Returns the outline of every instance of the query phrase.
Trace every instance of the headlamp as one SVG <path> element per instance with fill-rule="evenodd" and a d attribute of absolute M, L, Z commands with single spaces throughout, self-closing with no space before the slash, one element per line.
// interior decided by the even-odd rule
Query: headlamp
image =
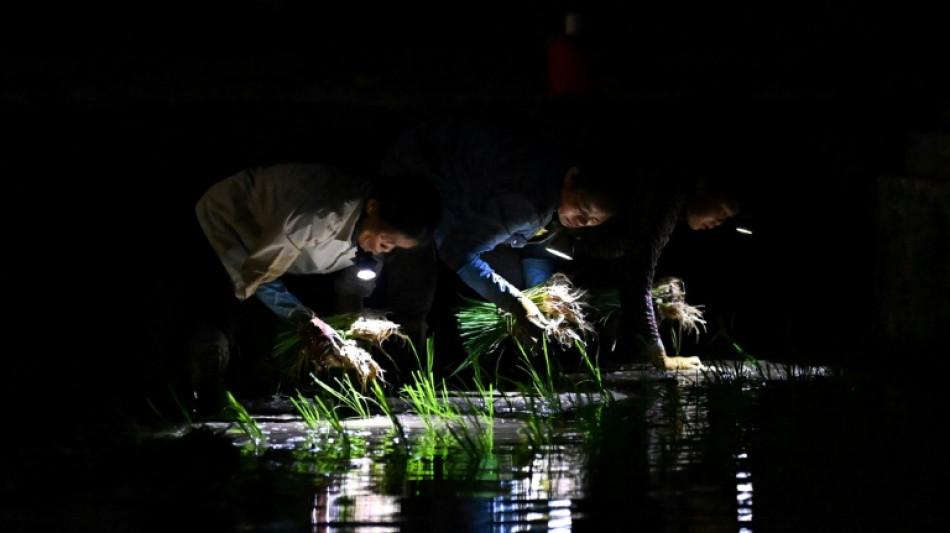
<path fill-rule="evenodd" d="M 376 276 L 376 272 L 377 262 L 371 253 L 361 249 L 358 249 L 356 255 L 357 277 L 362 280 L 373 280 Z"/>
<path fill-rule="evenodd" d="M 574 244 L 575 239 L 571 234 L 560 231 L 550 237 L 545 245 L 545 249 L 550 253 L 562 259 L 573 260 Z"/>

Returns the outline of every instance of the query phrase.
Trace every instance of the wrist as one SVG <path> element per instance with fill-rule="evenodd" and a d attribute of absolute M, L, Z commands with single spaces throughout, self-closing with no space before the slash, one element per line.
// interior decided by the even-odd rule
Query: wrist
<path fill-rule="evenodd" d="M 654 341 L 645 344 L 641 349 L 641 355 L 649 361 L 654 362 L 661 360 L 666 356 L 665 348 L 660 340 Z"/>
<path fill-rule="evenodd" d="M 300 325 L 304 325 L 312 321 L 313 318 L 315 318 L 315 314 L 312 310 L 304 308 L 297 308 L 289 315 L 289 319 L 292 324 L 300 326 Z"/>

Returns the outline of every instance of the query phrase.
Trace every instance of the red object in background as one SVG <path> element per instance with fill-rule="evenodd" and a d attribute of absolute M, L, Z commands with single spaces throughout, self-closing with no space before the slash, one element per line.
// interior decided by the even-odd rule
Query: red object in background
<path fill-rule="evenodd" d="M 594 73 L 589 52 L 583 45 L 580 37 L 583 25 L 580 15 L 574 12 L 566 14 L 565 21 L 564 36 L 549 40 L 547 48 L 549 87 L 552 94 L 556 96 L 581 94 L 589 91 L 595 86 Z"/>
<path fill-rule="evenodd" d="M 565 38 L 549 40 L 547 49 L 549 86 L 552 94 L 557 95 L 567 95 L 585 93 L 594 87 L 592 68 L 583 50 L 572 40 Z"/>

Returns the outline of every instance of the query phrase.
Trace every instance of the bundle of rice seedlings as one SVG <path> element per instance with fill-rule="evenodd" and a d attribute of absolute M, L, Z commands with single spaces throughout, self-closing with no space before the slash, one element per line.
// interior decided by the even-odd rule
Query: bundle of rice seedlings
<path fill-rule="evenodd" d="M 399 325 L 385 318 L 385 313 L 372 310 L 368 310 L 358 315 L 350 321 L 349 327 L 345 328 L 345 333 L 348 338 L 355 338 L 364 340 L 385 353 L 384 342 L 392 338 L 396 338 L 404 342 L 409 338 L 399 330 Z"/>
<path fill-rule="evenodd" d="M 675 325 L 680 332 L 693 333 L 698 336 L 701 330 L 706 332 L 706 321 L 703 317 L 702 306 L 694 306 L 687 303 L 686 298 L 685 284 L 682 279 L 675 277 L 664 277 L 655 282 L 652 291 L 654 309 L 658 322 L 669 321 Z M 606 324 L 615 313 L 619 312 L 621 306 L 619 292 L 614 290 L 592 292 L 589 299 L 589 307 L 594 310 L 593 314 L 596 324 Z"/>
<path fill-rule="evenodd" d="M 555 273 L 549 281 L 524 291 L 525 296 L 537 305 L 546 320 L 543 332 L 546 337 L 567 350 L 578 343 L 586 347 L 586 335 L 595 331 L 593 326 L 587 319 L 586 291 L 574 287 L 568 277 L 561 273 Z M 507 339 L 515 339 L 525 346 L 531 346 L 530 332 L 525 324 L 520 324 L 515 316 L 498 308 L 494 304 L 463 297 L 464 303 L 456 312 L 463 345 L 469 357 L 464 367 L 483 356 L 499 351 Z"/>
<path fill-rule="evenodd" d="M 307 350 L 308 337 L 306 328 L 290 329 L 278 333 L 274 351 L 275 356 L 288 375 L 297 378 L 314 370 L 334 368 L 342 368 L 356 373 L 364 387 L 367 383 L 376 379 L 382 379 L 383 370 L 368 351 L 361 344 L 377 349 L 388 357 L 382 344 L 393 337 L 404 341 L 408 338 L 400 331 L 399 325 L 386 319 L 384 312 L 370 309 L 360 312 L 335 315 L 320 318 L 336 330 L 345 341 L 340 345 L 313 356 L 315 350 Z"/>
<path fill-rule="evenodd" d="M 364 391 L 367 383 L 382 378 L 383 370 L 367 350 L 359 346 L 355 339 L 345 339 L 342 345 L 324 353 L 319 358 L 319 366 L 323 368 L 341 368 L 355 372 Z"/>
<path fill-rule="evenodd" d="M 664 277 L 654 284 L 652 292 L 656 312 L 659 320 L 668 320 L 677 324 L 680 330 L 699 335 L 701 328 L 705 333 L 706 327 L 706 321 L 703 317 L 702 306 L 693 306 L 685 302 L 686 293 L 685 285 L 682 279 L 674 277 Z"/>
<path fill-rule="evenodd" d="M 587 300 L 587 291 L 574 287 L 569 278 L 561 273 L 555 273 L 550 280 L 535 287 L 528 289 L 525 293 L 538 307 L 547 320 L 544 330 L 545 335 L 559 344 L 566 349 L 571 349 L 577 342 L 586 347 L 586 334 L 591 334 L 596 330 L 586 317 L 589 306 Z"/>
<path fill-rule="evenodd" d="M 460 335 L 464 349 L 469 356 L 469 361 L 497 351 L 501 348 L 504 341 L 514 334 L 514 317 L 509 313 L 503 311 L 491 303 L 462 296 L 463 304 L 456 312 Z"/>

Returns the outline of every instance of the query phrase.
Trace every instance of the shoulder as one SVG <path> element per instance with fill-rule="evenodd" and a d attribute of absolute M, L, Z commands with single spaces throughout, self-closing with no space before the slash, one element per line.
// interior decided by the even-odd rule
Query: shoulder
<path fill-rule="evenodd" d="M 303 163 L 291 162 L 289 163 L 281 163 L 265 166 L 260 166 L 254 167 L 249 171 L 262 179 L 279 180 L 301 180 L 318 181 L 340 179 L 345 175 L 342 170 L 335 166 L 326 164 L 316 163 Z"/>
<path fill-rule="evenodd" d="M 301 205 L 328 205 L 365 197 L 370 189 L 370 183 L 366 178 L 348 173 L 338 166 L 318 163 L 283 163 L 274 165 L 257 167 L 249 170 L 254 190 L 265 197 L 280 198 L 285 202 Z"/>
<path fill-rule="evenodd" d="M 283 163 L 261 168 L 271 179 L 278 180 L 296 181 L 326 186 L 341 185 L 351 185 L 359 187 L 367 183 L 367 179 L 349 172 L 337 165 L 324 163 Z"/>

